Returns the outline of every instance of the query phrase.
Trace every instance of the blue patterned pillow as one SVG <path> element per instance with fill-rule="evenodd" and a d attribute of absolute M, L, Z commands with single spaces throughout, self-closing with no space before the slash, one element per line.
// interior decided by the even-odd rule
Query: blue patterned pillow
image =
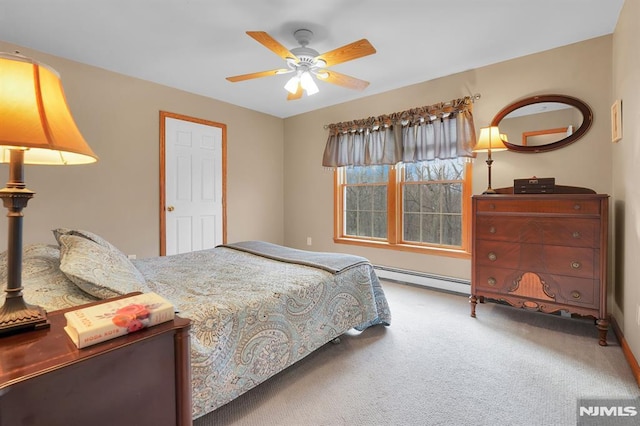
<path fill-rule="evenodd" d="M 25 244 L 23 252 L 22 275 L 23 293 L 26 302 L 42 307 L 49 311 L 66 308 L 95 301 L 95 298 L 83 291 L 68 278 L 60 269 L 59 247 L 45 244 Z M 0 283 L 4 289 L 7 278 L 7 255 L 4 251 L 0 256 Z M 0 304 L 2 304 L 6 294 L 0 294 Z"/>
<path fill-rule="evenodd" d="M 81 289 L 90 294 L 101 299 L 114 297 L 137 291 L 146 292 L 150 291 L 143 276 L 140 272 L 123 253 L 112 246 L 108 247 L 101 245 L 90 239 L 72 234 L 62 235 L 57 238 L 60 244 L 60 270 Z"/>
<path fill-rule="evenodd" d="M 100 236 L 96 234 L 89 231 L 77 229 L 63 228 L 57 228 L 52 231 L 57 242 L 60 244 L 60 236 L 65 235 L 73 235 L 82 237 L 95 242 L 97 244 L 114 251 L 119 252 L 120 250 L 112 244 Z"/>

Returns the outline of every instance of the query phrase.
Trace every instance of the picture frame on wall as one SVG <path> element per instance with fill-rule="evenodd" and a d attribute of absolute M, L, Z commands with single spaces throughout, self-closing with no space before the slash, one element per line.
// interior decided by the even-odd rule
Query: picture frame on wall
<path fill-rule="evenodd" d="M 616 143 L 622 139 L 622 103 L 620 99 L 617 99 L 611 107 L 611 122 L 612 142 Z"/>

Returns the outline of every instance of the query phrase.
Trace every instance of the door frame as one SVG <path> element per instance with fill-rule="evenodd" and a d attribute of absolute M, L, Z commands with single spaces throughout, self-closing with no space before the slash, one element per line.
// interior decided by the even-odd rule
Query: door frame
<path fill-rule="evenodd" d="M 222 132 L 222 235 L 223 243 L 227 243 L 227 206 L 226 202 L 227 164 L 227 128 L 225 124 L 160 110 L 160 175 L 159 179 L 160 197 L 159 196 L 160 203 L 159 207 L 160 211 L 160 256 L 166 255 L 166 151 L 166 146 L 165 133 L 166 129 L 165 122 L 167 118 L 171 118 L 219 128 Z"/>

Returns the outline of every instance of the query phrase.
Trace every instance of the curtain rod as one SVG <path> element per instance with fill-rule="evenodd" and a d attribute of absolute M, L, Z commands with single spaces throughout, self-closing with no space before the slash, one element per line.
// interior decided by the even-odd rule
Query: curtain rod
<path fill-rule="evenodd" d="M 389 116 L 400 116 L 407 113 L 411 113 L 412 111 L 432 108 L 436 106 L 440 107 L 445 106 L 451 106 L 462 100 L 466 100 L 468 99 L 471 103 L 475 103 L 477 101 L 481 98 L 481 93 L 476 93 L 476 94 L 447 102 L 437 103 L 437 104 L 415 108 L 409 110 L 391 114 L 383 114 Z M 323 129 L 327 129 L 333 125 L 343 124 L 341 123 L 335 123 L 331 124 L 325 124 Z M 362 119 L 360 120 L 351 120 L 354 121 L 361 121 L 367 119 Z"/>

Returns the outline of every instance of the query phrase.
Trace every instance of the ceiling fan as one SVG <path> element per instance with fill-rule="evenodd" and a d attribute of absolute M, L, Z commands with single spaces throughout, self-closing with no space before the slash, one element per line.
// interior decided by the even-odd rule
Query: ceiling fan
<path fill-rule="evenodd" d="M 316 94 L 319 90 L 314 80 L 313 76 L 325 81 L 348 88 L 358 90 L 364 90 L 370 83 L 326 68 L 375 53 L 375 49 L 365 38 L 322 54 L 311 48 L 307 47 L 313 36 L 313 32 L 306 29 L 299 29 L 294 32 L 294 37 L 301 46 L 289 50 L 264 31 L 246 31 L 248 35 L 275 53 L 286 61 L 287 68 L 283 68 L 228 77 L 227 81 L 236 82 L 279 74 L 296 73 L 285 85 L 285 89 L 289 92 L 287 100 L 294 100 L 302 97 L 304 91 L 309 95 Z"/>

